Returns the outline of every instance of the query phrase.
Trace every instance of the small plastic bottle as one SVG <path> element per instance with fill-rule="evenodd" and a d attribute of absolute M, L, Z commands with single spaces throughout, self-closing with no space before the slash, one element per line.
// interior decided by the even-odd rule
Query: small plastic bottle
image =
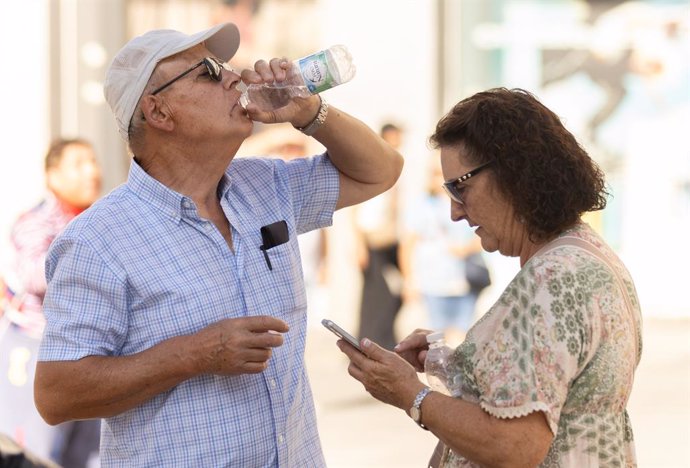
<path fill-rule="evenodd" d="M 344 45 L 335 45 L 327 49 L 293 61 L 293 64 L 285 81 L 280 83 L 264 84 L 250 84 L 243 93 L 240 99 L 241 106 L 246 107 L 250 102 L 257 105 L 264 111 L 275 110 L 288 104 L 292 97 L 307 97 L 313 94 L 317 94 L 349 81 L 354 77 L 356 70 L 349 52 Z"/>
<path fill-rule="evenodd" d="M 458 375 L 449 375 L 448 363 L 450 358 L 453 353 L 453 349 L 446 344 L 443 332 L 437 332 L 427 335 L 427 342 L 429 346 L 424 365 L 426 377 L 429 385 L 432 389 L 438 392 L 453 396 L 459 396 L 461 391 L 460 386 L 460 381 L 461 377 Z"/>

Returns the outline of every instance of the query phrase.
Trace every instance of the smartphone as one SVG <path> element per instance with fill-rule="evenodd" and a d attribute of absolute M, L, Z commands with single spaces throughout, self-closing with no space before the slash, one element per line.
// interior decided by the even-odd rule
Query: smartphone
<path fill-rule="evenodd" d="M 331 320 L 327 319 L 323 319 L 321 322 L 325 327 L 339 337 L 343 339 L 353 346 L 361 352 L 363 352 L 357 339 L 349 333 L 347 332 Z"/>

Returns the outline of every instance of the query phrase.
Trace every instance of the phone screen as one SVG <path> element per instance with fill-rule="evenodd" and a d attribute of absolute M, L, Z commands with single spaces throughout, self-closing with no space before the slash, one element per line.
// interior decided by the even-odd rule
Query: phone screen
<path fill-rule="evenodd" d="M 353 346 L 362 353 L 362 350 L 358 341 L 356 338 L 336 324 L 331 320 L 323 319 L 321 323 L 328 329 L 332 332 L 339 337 L 343 339 Z"/>

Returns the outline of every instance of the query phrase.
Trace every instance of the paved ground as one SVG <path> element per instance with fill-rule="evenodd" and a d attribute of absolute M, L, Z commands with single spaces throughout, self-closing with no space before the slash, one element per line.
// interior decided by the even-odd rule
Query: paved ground
<path fill-rule="evenodd" d="M 313 387 L 321 436 L 327 462 L 330 468 L 419 468 L 424 466 L 435 444 L 433 436 L 419 428 L 401 411 L 377 402 L 364 391 L 360 384 L 349 377 L 346 370 L 347 362 L 335 345 L 335 337 L 320 326 L 313 326 L 310 330 L 307 351 L 307 360 Z M 644 326 L 644 352 L 629 405 L 629 411 L 633 425 L 640 468 L 690 468 L 690 320 L 646 319 Z M 407 331 L 417 326 L 409 311 L 400 321 Z"/>

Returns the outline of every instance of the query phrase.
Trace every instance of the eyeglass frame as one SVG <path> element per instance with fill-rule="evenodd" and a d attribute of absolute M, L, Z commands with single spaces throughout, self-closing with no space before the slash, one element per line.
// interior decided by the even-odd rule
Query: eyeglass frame
<path fill-rule="evenodd" d="M 204 59 L 187 70 L 176 76 L 149 94 L 155 95 L 170 86 L 177 81 L 201 66 L 205 64 L 209 75 L 214 81 L 221 82 L 223 77 L 221 72 L 225 69 L 227 71 L 234 72 L 234 70 L 224 63 L 213 57 L 205 57 Z"/>
<path fill-rule="evenodd" d="M 443 183 L 442 186 L 447 195 L 454 201 L 462 205 L 465 205 L 465 203 L 461 196 L 458 190 L 457 184 L 462 183 L 477 175 L 479 173 L 484 169 L 494 163 L 495 161 L 492 160 L 474 169 L 459 177 L 449 181 Z"/>

